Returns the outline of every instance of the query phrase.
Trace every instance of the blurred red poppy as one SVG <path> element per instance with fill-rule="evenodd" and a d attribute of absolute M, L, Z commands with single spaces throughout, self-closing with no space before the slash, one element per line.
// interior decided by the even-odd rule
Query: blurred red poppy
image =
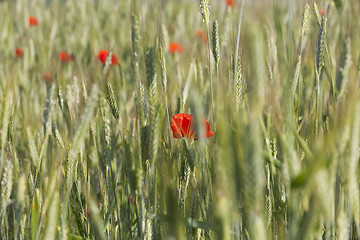
<path fill-rule="evenodd" d="M 172 42 L 169 44 L 169 48 L 168 48 L 171 53 L 174 54 L 176 51 L 180 53 L 184 52 L 185 49 L 184 48 L 182 44 L 176 42 Z"/>
<path fill-rule="evenodd" d="M 62 62 L 70 62 L 74 60 L 74 58 L 73 54 L 68 53 L 64 51 L 60 53 L 59 56 Z"/>
<path fill-rule="evenodd" d="M 173 133 L 173 137 L 176 138 L 181 138 L 185 137 L 189 138 L 193 138 L 196 140 L 199 138 L 194 130 L 195 121 L 194 123 L 193 115 L 186 114 L 182 113 L 178 113 L 173 116 L 171 120 L 171 128 Z M 210 130 L 210 126 L 206 119 L 204 118 L 203 117 L 202 126 L 203 128 L 204 126 L 205 133 L 204 137 L 208 138 L 214 135 Z"/>
<path fill-rule="evenodd" d="M 134 202 L 134 198 L 131 194 L 129 197 L 129 199 L 131 204 L 135 203 Z"/>
<path fill-rule="evenodd" d="M 208 35 L 205 35 L 204 38 L 204 42 L 207 43 L 208 43 L 208 39 L 209 39 Z M 211 40 L 211 35 L 210 37 L 210 42 Z"/>
<path fill-rule="evenodd" d="M 30 26 L 34 26 L 38 25 L 38 22 L 37 18 L 33 16 L 29 16 L 28 21 Z"/>
<path fill-rule="evenodd" d="M 202 38 L 204 35 L 204 31 L 203 31 L 199 29 L 199 30 L 196 31 L 196 35 L 198 38 Z"/>
<path fill-rule="evenodd" d="M 23 57 L 24 56 L 24 52 L 21 48 L 17 47 L 19 48 L 16 48 L 15 52 L 15 56 L 18 57 Z"/>
<path fill-rule="evenodd" d="M 106 50 L 99 50 L 98 55 L 99 56 L 97 56 L 100 61 L 104 64 L 105 62 L 109 52 Z M 112 53 L 111 60 L 111 65 L 116 65 L 118 64 L 118 60 L 116 56 L 113 54 Z"/>
<path fill-rule="evenodd" d="M 208 36 L 205 32 L 201 30 L 197 30 L 196 32 L 196 36 L 200 39 L 204 39 L 202 40 L 206 43 L 208 43 Z M 211 41 L 211 36 L 210 39 Z"/>
<path fill-rule="evenodd" d="M 49 83 L 51 79 L 51 74 L 48 72 L 46 72 L 42 74 L 42 78 L 44 79 L 46 83 Z"/>
<path fill-rule="evenodd" d="M 236 2 L 235 0 L 224 0 L 227 5 L 233 8 L 234 6 L 235 8 Z"/>
<path fill-rule="evenodd" d="M 324 8 L 320 8 L 320 14 L 322 18 L 324 14 Z"/>

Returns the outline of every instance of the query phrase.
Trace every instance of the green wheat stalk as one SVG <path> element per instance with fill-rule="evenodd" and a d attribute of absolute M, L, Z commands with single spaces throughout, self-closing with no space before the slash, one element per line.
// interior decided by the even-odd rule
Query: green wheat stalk
<path fill-rule="evenodd" d="M 111 110 L 113 116 L 118 122 L 120 134 L 122 140 L 124 139 L 123 136 L 120 121 L 120 117 L 119 112 L 118 105 L 116 101 L 113 89 L 111 83 L 108 81 L 106 85 L 106 96 L 107 102 Z"/>
<path fill-rule="evenodd" d="M 347 37 L 344 42 L 342 51 L 340 61 L 337 72 L 336 79 L 336 89 L 338 92 L 340 97 L 345 93 L 347 84 L 348 82 L 348 77 L 352 63 L 351 54 L 351 41 L 349 37 Z"/>
<path fill-rule="evenodd" d="M 219 25 L 217 21 L 214 21 L 213 23 L 212 36 L 212 51 L 214 58 L 216 66 L 217 78 L 217 89 L 219 89 L 220 83 L 220 74 L 219 70 L 220 58 L 220 49 L 219 30 Z"/>
<path fill-rule="evenodd" d="M 0 165 L 0 176 L 1 174 L 3 169 L 3 165 L 5 161 L 5 157 L 4 154 L 5 150 L 5 146 L 8 135 L 8 128 L 10 117 L 10 106 L 12 98 L 12 93 L 13 92 L 8 89 L 6 89 L 2 99 L 1 121 L 1 146 Z"/>
<path fill-rule="evenodd" d="M 147 86 L 149 99 L 150 111 L 151 118 L 154 114 L 157 103 L 158 94 L 157 91 L 157 84 L 156 77 L 157 77 L 155 69 L 156 56 L 155 51 L 155 47 L 148 47 L 145 54 L 145 62 L 146 72 Z"/>
<path fill-rule="evenodd" d="M 246 84 L 245 77 L 243 72 L 242 63 L 240 59 L 237 62 L 237 66 L 235 74 L 235 79 L 234 92 L 235 97 L 236 109 L 239 110 L 241 106 L 243 101 L 244 95 L 246 88 Z"/>
<path fill-rule="evenodd" d="M 213 84 L 212 76 L 211 63 L 211 56 L 210 37 L 210 30 L 209 26 L 210 16 L 209 4 L 208 0 L 200 0 L 199 3 L 200 8 L 200 12 L 203 18 L 203 20 L 206 26 L 207 34 L 207 38 L 209 39 L 208 44 L 208 51 L 209 67 L 210 87 L 211 96 L 212 116 L 212 122 L 215 123 L 215 110 L 214 103 Z"/>
<path fill-rule="evenodd" d="M 296 65 L 295 73 L 293 82 L 292 87 L 292 95 L 295 96 L 296 91 L 301 73 L 302 58 L 303 52 L 306 46 L 307 40 L 307 36 L 309 21 L 311 16 L 310 15 L 310 8 L 308 4 L 305 6 L 305 10 L 303 15 L 303 19 L 301 31 L 300 40 L 300 49 Z"/>

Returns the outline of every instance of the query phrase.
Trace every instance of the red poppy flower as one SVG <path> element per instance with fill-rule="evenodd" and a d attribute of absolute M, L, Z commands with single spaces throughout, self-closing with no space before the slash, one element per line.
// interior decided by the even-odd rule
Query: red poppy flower
<path fill-rule="evenodd" d="M 227 5 L 233 8 L 234 6 L 235 8 L 236 2 L 235 0 L 224 0 Z"/>
<path fill-rule="evenodd" d="M 73 54 L 70 54 L 64 51 L 60 53 L 59 56 L 61 60 L 61 61 L 66 62 L 70 62 L 74 60 L 74 58 Z"/>
<path fill-rule="evenodd" d="M 23 57 L 24 56 L 24 52 L 21 48 L 17 47 L 19 48 L 16 48 L 15 52 L 15 56 L 18 57 Z"/>
<path fill-rule="evenodd" d="M 51 79 L 51 74 L 48 72 L 46 72 L 42 74 L 42 76 L 46 83 L 49 83 Z"/>
<path fill-rule="evenodd" d="M 208 43 L 208 35 L 201 30 L 197 30 L 196 32 L 196 36 L 200 39 L 202 38 L 205 43 Z M 211 36 L 210 39 L 211 41 Z"/>
<path fill-rule="evenodd" d="M 135 203 L 134 202 L 134 198 L 131 194 L 129 197 L 129 199 L 131 204 Z"/>
<path fill-rule="evenodd" d="M 191 138 L 198 139 L 198 137 L 194 129 L 195 121 L 194 123 L 193 115 L 186 114 L 182 113 L 178 113 L 173 116 L 171 120 L 171 128 L 173 133 L 173 137 L 176 138 L 181 138 L 186 137 Z M 210 126 L 206 119 L 203 118 L 202 125 L 203 128 L 204 126 L 205 133 L 205 137 L 207 138 L 213 136 L 213 132 L 210 131 Z"/>
<path fill-rule="evenodd" d="M 177 52 L 181 53 L 185 50 L 182 44 L 176 42 L 172 42 L 169 44 L 169 48 L 168 48 L 171 53 L 174 54 L 177 50 Z"/>
<path fill-rule="evenodd" d="M 324 8 L 322 8 L 321 7 L 320 12 L 321 17 L 323 17 L 324 13 Z"/>
<path fill-rule="evenodd" d="M 109 52 L 106 50 L 99 50 L 98 55 L 99 56 L 97 56 L 100 61 L 104 64 L 108 55 Z M 113 54 L 112 53 L 111 61 L 111 65 L 116 65 L 118 64 L 118 60 L 116 56 Z"/>
<path fill-rule="evenodd" d="M 38 25 L 38 22 L 37 18 L 33 16 L 29 16 L 28 21 L 30 26 L 34 26 Z"/>
<path fill-rule="evenodd" d="M 196 35 L 198 38 L 202 38 L 204 36 L 204 32 L 203 31 L 199 29 L 199 30 L 196 31 Z"/>

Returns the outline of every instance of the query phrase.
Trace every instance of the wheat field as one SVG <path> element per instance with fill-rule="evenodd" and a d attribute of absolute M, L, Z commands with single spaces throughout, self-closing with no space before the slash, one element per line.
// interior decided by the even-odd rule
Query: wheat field
<path fill-rule="evenodd" d="M 270 0 L 103 0 L 16 0 L 0 0 L 0 136 L 0 239 L 76 239 L 221 239 L 360 239 L 359 143 L 360 137 L 360 1 L 356 0 Z"/>

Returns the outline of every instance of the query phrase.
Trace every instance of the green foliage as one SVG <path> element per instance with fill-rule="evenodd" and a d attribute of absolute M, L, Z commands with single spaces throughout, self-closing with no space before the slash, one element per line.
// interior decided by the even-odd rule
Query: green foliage
<path fill-rule="evenodd" d="M 134 1 L 130 0 L 114 1 L 34 1 L 1 1 L 0 74 L 0 239 L 289 239 L 358 239 L 360 235 L 359 159 L 360 127 L 360 72 L 358 24 L 359 1 L 329 1 L 307 4 L 300 1 L 237 1 L 235 7 L 227 6 L 225 1 Z M 174 139 L 170 124 L 172 115 L 179 112 L 192 114 L 195 133 L 200 139 L 186 138 Z M 62 50 L 74 54 L 75 62 L 61 62 L 58 55 Z M 178 42 L 184 46 L 184 52 L 168 52 L 169 42 Z M 207 129 L 202 129 L 204 118 L 208 121 L 214 137 L 202 138 Z M 109 51 L 105 64 L 101 63 L 96 55 L 101 48 Z M 27 26 L 27 15 L 35 15 L 40 23 L 36 26 Z M 24 50 L 24 57 L 13 56 L 17 46 Z M 121 64 L 111 65 L 112 54 L 116 56 Z M 49 71 L 50 79 L 43 77 Z M 217 77 L 213 86 L 212 75 Z"/>

